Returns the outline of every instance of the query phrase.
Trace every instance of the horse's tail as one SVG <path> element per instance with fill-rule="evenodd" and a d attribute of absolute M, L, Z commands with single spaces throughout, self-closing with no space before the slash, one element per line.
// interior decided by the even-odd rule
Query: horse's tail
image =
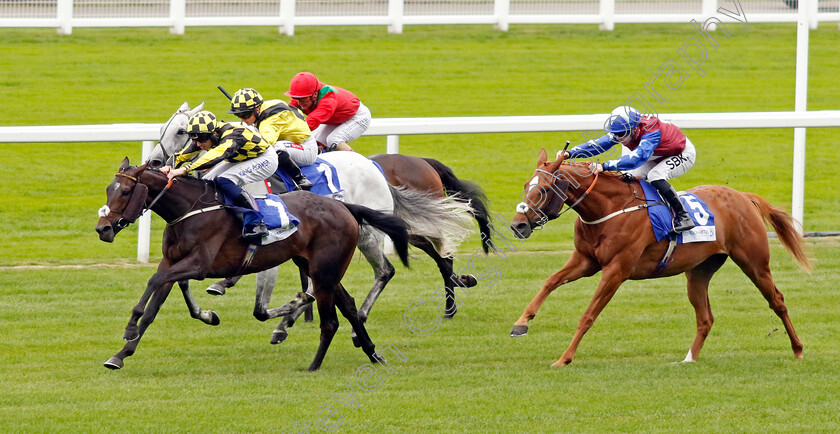
<path fill-rule="evenodd" d="M 482 248 L 486 254 L 493 245 L 487 202 L 487 198 L 481 187 L 474 183 L 457 178 L 450 168 L 437 160 L 429 158 L 422 158 L 433 167 L 438 174 L 447 194 L 460 197 L 469 200 L 472 208 L 471 213 L 477 222 L 480 230 L 482 242 Z"/>
<path fill-rule="evenodd" d="M 437 197 L 429 193 L 389 185 L 394 204 L 394 213 L 407 222 L 410 235 L 425 237 L 431 241 L 439 255 L 443 257 L 451 257 L 456 250 L 458 245 L 469 235 L 472 229 L 471 220 L 469 216 L 473 211 L 469 203 L 455 196 Z"/>
<path fill-rule="evenodd" d="M 768 221 L 774 229 L 777 236 L 792 257 L 800 264 L 801 268 L 809 272 L 813 269 L 812 265 L 804 253 L 802 238 L 796 230 L 793 224 L 793 217 L 782 209 L 774 207 L 766 200 L 757 194 L 749 193 L 745 193 L 748 197 L 758 209 L 764 219 Z"/>
<path fill-rule="evenodd" d="M 395 249 L 400 259 L 405 266 L 409 268 L 408 249 L 408 238 L 407 223 L 397 216 L 388 214 L 365 207 L 365 206 L 343 203 L 360 225 L 368 225 L 384 233 L 392 240 Z"/>

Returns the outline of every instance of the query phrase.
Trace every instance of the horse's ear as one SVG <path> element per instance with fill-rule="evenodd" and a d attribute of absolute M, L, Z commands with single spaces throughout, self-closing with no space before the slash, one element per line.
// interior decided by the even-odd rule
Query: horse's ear
<path fill-rule="evenodd" d="M 185 101 L 180 107 L 178 110 L 178 112 L 184 112 L 190 110 L 188 102 Z"/>
<path fill-rule="evenodd" d="M 128 168 L 130 166 L 129 159 L 128 157 L 125 157 L 120 166 L 119 171 L 122 172 Z"/>
<path fill-rule="evenodd" d="M 204 106 L 205 103 L 203 102 L 201 103 L 189 112 L 189 115 L 192 116 L 199 112 L 199 111 L 203 110 Z"/>
<path fill-rule="evenodd" d="M 547 150 L 546 152 L 545 148 L 541 148 L 538 158 L 538 164 L 540 164 L 540 165 L 546 162 L 547 160 Z"/>

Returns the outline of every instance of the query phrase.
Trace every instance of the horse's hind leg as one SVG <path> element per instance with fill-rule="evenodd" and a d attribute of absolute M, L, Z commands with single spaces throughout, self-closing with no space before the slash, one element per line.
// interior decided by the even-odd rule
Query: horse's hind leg
<path fill-rule="evenodd" d="M 708 286 L 711 279 L 714 274 L 723 264 L 728 256 L 721 254 L 719 255 L 714 255 L 699 265 L 694 269 L 686 272 L 687 282 L 687 292 L 689 300 L 695 311 L 697 328 L 696 335 L 690 348 L 683 362 L 695 362 L 701 350 L 714 322 L 708 296 Z"/>
<path fill-rule="evenodd" d="M 427 239 L 423 237 L 412 236 L 410 240 L 411 244 L 419 248 L 435 261 L 441 275 L 444 281 L 445 299 L 445 303 L 444 318 L 452 318 L 457 312 L 457 305 L 456 298 L 454 286 L 466 288 L 472 287 L 477 284 L 477 279 L 472 275 L 455 275 L 453 268 L 453 262 L 451 258 L 442 258 L 435 249 L 433 243 Z"/>
<path fill-rule="evenodd" d="M 220 324 L 220 320 L 217 314 L 211 310 L 202 310 L 199 306 L 191 293 L 188 280 L 186 280 L 177 282 L 180 288 L 184 297 L 188 309 L 192 318 L 200 320 L 209 325 L 215 326 Z"/>
<path fill-rule="evenodd" d="M 537 312 L 549 294 L 562 284 L 568 283 L 583 277 L 587 277 L 596 273 L 599 268 L 598 264 L 586 257 L 575 251 L 572 254 L 567 262 L 561 269 L 550 276 L 545 282 L 540 290 L 528 305 L 521 316 L 516 322 L 509 336 L 516 337 L 527 334 L 529 321 L 534 318 Z"/>
<path fill-rule="evenodd" d="M 362 227 L 358 247 L 373 268 L 375 276 L 374 283 L 370 290 L 361 307 L 358 311 L 358 315 L 362 322 L 366 321 L 374 304 L 387 284 L 395 274 L 395 268 L 386 257 L 382 248 L 383 235 L 380 231 L 375 231 L 367 227 Z"/>
<path fill-rule="evenodd" d="M 215 295 L 220 296 L 225 294 L 227 289 L 232 287 L 240 280 L 242 276 L 234 276 L 218 281 L 214 283 L 206 289 L 206 292 L 211 295 Z"/>
<path fill-rule="evenodd" d="M 335 299 L 336 305 L 341 313 L 348 321 L 351 325 L 353 332 L 353 342 L 356 347 L 361 347 L 370 360 L 375 363 L 379 362 L 379 358 L 375 353 L 375 347 L 367 331 L 356 310 L 355 301 L 341 284 L 339 283 L 340 290 Z"/>
<path fill-rule="evenodd" d="M 732 252 L 731 256 L 733 260 L 751 280 L 760 291 L 769 304 L 770 308 L 777 314 L 782 321 L 790 340 L 795 357 L 799 359 L 803 359 L 803 345 L 796 333 L 789 317 L 787 308 L 784 302 L 784 296 L 777 288 L 773 280 L 769 266 L 769 249 L 757 252 L 753 249 L 747 253 L 746 248 L 743 254 Z"/>
<path fill-rule="evenodd" d="M 310 371 L 318 370 L 322 363 L 332 340 L 338 328 L 338 322 L 335 307 L 335 295 L 340 289 L 336 283 L 333 288 L 327 288 L 321 287 L 316 290 L 316 297 L 321 325 L 321 333 L 319 346 L 314 359 L 308 369 Z"/>

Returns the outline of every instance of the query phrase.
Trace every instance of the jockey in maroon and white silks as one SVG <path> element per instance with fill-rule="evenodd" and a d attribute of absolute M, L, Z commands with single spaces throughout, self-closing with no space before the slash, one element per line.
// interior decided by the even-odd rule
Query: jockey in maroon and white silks
<path fill-rule="evenodd" d="M 565 153 L 567 158 L 584 158 L 602 154 L 617 144 L 625 146 L 630 152 L 621 157 L 596 165 L 596 172 L 605 171 L 621 171 L 648 181 L 653 185 L 675 213 L 674 226 L 675 232 L 683 232 L 694 227 L 692 220 L 685 211 L 675 191 L 668 181 L 685 173 L 694 165 L 696 158 L 696 151 L 694 146 L 678 127 L 652 116 L 642 116 L 638 110 L 628 106 L 621 106 L 612 111 L 605 127 L 607 134 L 595 140 L 591 140 L 566 151 L 558 151 L 558 157 Z"/>

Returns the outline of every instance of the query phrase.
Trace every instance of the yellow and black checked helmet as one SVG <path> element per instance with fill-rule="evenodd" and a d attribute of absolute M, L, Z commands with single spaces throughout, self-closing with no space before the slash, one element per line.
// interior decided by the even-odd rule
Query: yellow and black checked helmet
<path fill-rule="evenodd" d="M 218 122 L 217 119 L 213 113 L 209 111 L 203 110 L 190 117 L 188 122 L 187 133 L 190 134 L 205 134 L 214 132 L 218 126 Z"/>
<path fill-rule="evenodd" d="M 231 109 L 227 112 L 236 115 L 253 111 L 262 104 L 264 100 L 256 90 L 252 88 L 242 88 L 235 92 L 231 100 Z"/>

